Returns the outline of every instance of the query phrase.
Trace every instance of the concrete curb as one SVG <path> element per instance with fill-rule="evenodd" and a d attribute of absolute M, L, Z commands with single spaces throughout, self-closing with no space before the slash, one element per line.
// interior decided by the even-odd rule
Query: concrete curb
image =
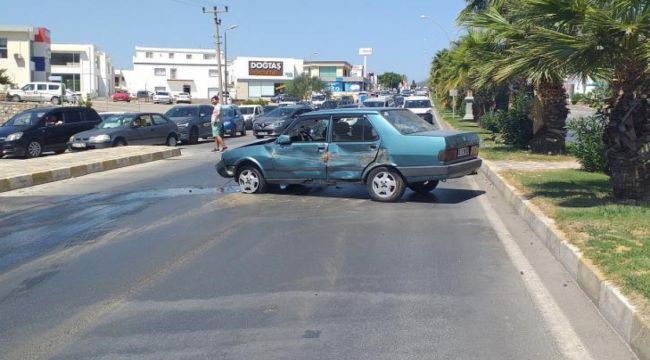
<path fill-rule="evenodd" d="M 100 160 L 80 165 L 46 170 L 44 171 L 4 178 L 0 178 L 0 192 L 5 192 L 18 189 L 66 179 L 115 169 L 164 159 L 181 155 L 181 150 L 178 148 L 171 148 L 138 155 L 126 154 L 122 157 Z"/>
<path fill-rule="evenodd" d="M 626 297 L 610 282 L 586 259 L 578 248 L 568 242 L 565 235 L 555 226 L 555 221 L 547 217 L 541 210 L 522 195 L 497 172 L 496 168 L 490 161 L 484 160 L 483 165 L 479 170 L 495 187 L 544 243 L 547 248 L 552 254 L 566 269 L 574 280 L 587 295 L 610 325 L 621 336 L 641 360 L 650 360 L 650 326 L 642 319 L 641 315 Z M 449 128 L 453 129 L 439 114 L 435 108 L 437 118 Z"/>

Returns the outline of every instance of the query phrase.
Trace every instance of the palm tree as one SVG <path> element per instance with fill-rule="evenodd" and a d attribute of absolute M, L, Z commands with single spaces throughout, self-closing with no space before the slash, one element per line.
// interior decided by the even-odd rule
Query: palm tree
<path fill-rule="evenodd" d="M 621 200 L 650 203 L 650 105 L 646 97 L 650 92 L 650 6 L 650 0 L 522 0 L 528 8 L 531 15 L 544 20 L 528 34 L 535 54 L 544 54 L 553 61 L 548 66 L 561 66 L 575 69 L 577 74 L 607 81 L 612 85 L 614 95 L 609 102 L 609 118 L 604 137 L 606 149 L 607 169 L 615 197 Z"/>

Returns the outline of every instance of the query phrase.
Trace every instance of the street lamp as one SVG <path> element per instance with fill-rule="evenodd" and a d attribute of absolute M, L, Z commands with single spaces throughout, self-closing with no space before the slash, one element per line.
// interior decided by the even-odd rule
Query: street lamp
<path fill-rule="evenodd" d="M 228 90 L 229 77 L 228 76 L 228 69 L 227 62 L 228 64 L 227 49 L 227 32 L 235 29 L 239 26 L 237 25 L 233 25 L 224 30 L 224 50 L 225 64 L 225 68 L 224 73 L 225 71 L 226 85 L 226 92 L 228 95 L 226 99 L 224 99 L 227 104 L 230 97 Z"/>
<path fill-rule="evenodd" d="M 441 29 L 444 33 L 448 40 L 448 42 L 451 42 L 451 39 L 448 33 L 445 29 L 444 27 L 443 27 L 436 21 L 430 17 L 426 15 L 422 15 L 421 14 L 420 19 L 425 20 L 429 20 Z"/>

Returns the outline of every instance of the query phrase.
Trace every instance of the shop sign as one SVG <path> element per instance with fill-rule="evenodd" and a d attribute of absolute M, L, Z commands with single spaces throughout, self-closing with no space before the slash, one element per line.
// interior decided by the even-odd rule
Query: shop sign
<path fill-rule="evenodd" d="M 283 71 L 283 61 L 249 61 L 249 75 L 260 76 L 282 76 L 284 72 Z"/>

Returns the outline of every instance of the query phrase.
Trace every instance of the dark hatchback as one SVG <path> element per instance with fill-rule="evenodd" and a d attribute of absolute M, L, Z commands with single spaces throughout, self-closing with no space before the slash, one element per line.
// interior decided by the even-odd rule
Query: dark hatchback
<path fill-rule="evenodd" d="M 212 137 L 211 116 L 214 109 L 212 105 L 179 105 L 172 108 L 165 113 L 166 116 L 177 124 L 180 135 L 180 141 L 191 144 L 197 144 L 199 140 L 199 137 L 205 138 Z"/>
<path fill-rule="evenodd" d="M 68 147 L 72 150 L 81 150 L 103 148 L 128 145 L 150 145 L 165 144 L 169 146 L 175 146 L 179 138 L 177 125 L 162 114 L 154 113 L 122 113 L 118 114 L 110 114 L 104 117 L 104 120 L 94 129 L 78 133 L 69 139 Z"/>
<path fill-rule="evenodd" d="M 256 119 L 253 124 L 253 129 L 254 135 L 258 138 L 262 138 L 265 136 L 276 136 L 282 133 L 283 130 L 297 117 L 304 113 L 312 111 L 312 108 L 304 105 L 293 105 L 291 106 L 279 107 L 271 111 Z"/>
<path fill-rule="evenodd" d="M 25 111 L 14 116 L 0 128 L 0 157 L 6 155 L 13 155 L 31 158 L 38 157 L 44 152 L 53 151 L 58 154 L 66 151 L 68 138 L 76 133 L 91 129 L 101 122 L 101 118 L 94 109 L 83 107 L 52 107 L 50 108 L 38 108 Z"/>

